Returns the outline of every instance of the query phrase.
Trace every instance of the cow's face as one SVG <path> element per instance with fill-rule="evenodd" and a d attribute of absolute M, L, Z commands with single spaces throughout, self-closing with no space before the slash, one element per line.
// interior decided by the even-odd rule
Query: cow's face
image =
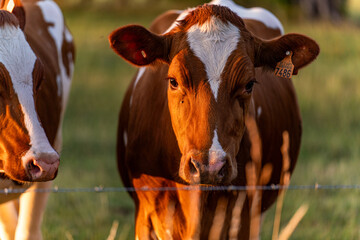
<path fill-rule="evenodd" d="M 36 56 L 27 42 L 24 34 L 15 15 L 5 10 L 0 10 L 0 101 L 0 171 L 9 177 L 18 181 L 45 181 L 52 180 L 56 176 L 59 163 L 59 156 L 51 146 L 39 121 L 35 105 L 35 99 L 43 77 L 43 66 Z"/>
<path fill-rule="evenodd" d="M 168 102 L 173 126 L 182 156 L 179 172 L 181 178 L 192 183 L 229 183 L 237 174 L 236 155 L 239 149 L 240 143 L 245 130 L 245 124 L 244 120 L 249 107 L 253 86 L 256 81 L 254 74 L 254 66 L 240 40 L 240 29 L 231 23 L 226 24 L 216 17 L 212 17 L 202 25 L 196 24 L 190 27 L 184 37 L 188 46 L 175 54 L 170 63 L 168 74 L 169 83 L 168 94 Z"/>
<path fill-rule="evenodd" d="M 295 71 L 312 61 L 318 53 L 318 46 L 314 41 L 304 36 L 292 34 L 271 41 L 265 42 L 255 37 L 247 31 L 242 20 L 227 8 L 216 6 L 207 5 L 190 12 L 185 19 L 179 22 L 177 26 L 168 33 L 162 36 L 157 36 L 138 26 L 130 26 L 118 29 L 110 37 L 110 42 L 115 51 L 130 62 L 140 66 L 150 64 L 157 59 L 169 64 L 168 77 L 168 102 L 172 124 L 182 156 L 179 168 L 179 176 L 188 183 L 214 184 L 229 184 L 237 175 L 237 167 L 236 156 L 245 131 L 245 118 L 248 113 L 253 89 L 256 82 L 255 75 L 255 67 L 264 66 L 272 68 L 285 57 L 287 51 L 292 51 Z"/>

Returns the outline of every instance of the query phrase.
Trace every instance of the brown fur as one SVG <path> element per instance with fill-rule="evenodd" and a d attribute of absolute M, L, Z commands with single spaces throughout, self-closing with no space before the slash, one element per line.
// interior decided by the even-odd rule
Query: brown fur
<path fill-rule="evenodd" d="M 193 11 L 188 14 L 184 20 L 179 21 L 178 28 L 174 28 L 174 32 L 179 31 L 179 30 L 185 32 L 191 27 L 196 24 L 202 25 L 206 22 L 209 21 L 210 17 L 214 17 L 220 20 L 225 24 L 230 23 L 240 28 L 240 30 L 244 28 L 244 23 L 243 19 L 239 18 L 233 11 L 226 7 L 216 7 L 218 6 L 204 4 L 204 5 L 198 7 Z"/>
<path fill-rule="evenodd" d="M 0 158 L 2 162 L 2 166 L 11 178 L 16 179 L 26 179 L 27 175 L 25 171 L 21 166 L 21 162 L 16 160 L 21 158 L 24 152 L 26 152 L 29 148 L 30 139 L 27 130 L 24 126 L 24 116 L 22 111 L 18 107 L 20 103 L 17 98 L 13 89 L 10 76 L 4 65 L 0 62 L 0 75 L 2 80 L 0 85 L 1 97 L 0 110 L 2 113 L 0 119 L 0 145 L 1 143 Z M 2 161 L 6 159 L 8 161 Z"/>
<path fill-rule="evenodd" d="M 2 27 L 6 24 L 11 25 L 15 27 L 17 27 L 19 26 L 19 22 L 17 18 L 12 14 L 5 10 L 1 10 L 0 8 L 0 27 Z"/>

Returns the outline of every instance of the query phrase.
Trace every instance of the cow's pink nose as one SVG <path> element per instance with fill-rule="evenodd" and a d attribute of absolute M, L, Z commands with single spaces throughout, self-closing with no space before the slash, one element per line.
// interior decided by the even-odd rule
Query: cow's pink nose
<path fill-rule="evenodd" d="M 52 180 L 56 177 L 60 160 L 59 155 L 55 152 L 51 152 L 49 153 L 40 153 L 25 160 L 25 162 L 26 170 L 31 180 L 29 181 L 37 181 L 35 182 L 48 181 Z"/>
<path fill-rule="evenodd" d="M 217 184 L 222 183 L 229 171 L 230 166 L 229 161 L 230 161 L 228 156 L 223 157 L 214 161 L 210 163 L 205 163 L 200 159 L 194 158 L 192 155 L 187 162 L 187 166 L 185 169 L 185 176 L 189 179 L 185 179 L 190 183 L 205 184 Z"/>

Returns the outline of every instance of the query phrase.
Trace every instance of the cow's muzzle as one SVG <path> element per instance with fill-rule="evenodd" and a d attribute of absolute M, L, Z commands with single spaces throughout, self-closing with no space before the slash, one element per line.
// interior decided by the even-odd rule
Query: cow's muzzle
<path fill-rule="evenodd" d="M 182 157 L 179 173 L 180 177 L 185 181 L 190 184 L 206 184 L 213 185 L 228 184 L 232 178 L 233 173 L 233 169 L 230 156 L 226 154 L 227 155 L 217 154 L 216 152 L 204 153 L 200 153 L 197 151 L 191 151 L 190 153 Z"/>
<path fill-rule="evenodd" d="M 59 154 L 54 151 L 50 151 L 52 152 L 44 152 L 33 154 L 28 154 L 30 155 L 24 157 L 23 159 L 23 163 L 25 168 L 25 170 L 31 182 L 37 182 L 48 181 L 53 180 L 56 176 L 58 171 L 59 163 L 60 163 Z"/>

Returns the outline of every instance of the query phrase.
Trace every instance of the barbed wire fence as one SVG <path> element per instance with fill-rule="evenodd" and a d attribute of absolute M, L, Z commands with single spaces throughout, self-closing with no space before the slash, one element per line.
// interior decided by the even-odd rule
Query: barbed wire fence
<path fill-rule="evenodd" d="M 18 188 L 8 188 L 0 189 L 0 194 L 16 194 L 28 192 L 53 193 L 105 193 L 128 192 L 148 192 L 183 191 L 192 191 L 196 190 L 205 191 L 237 191 L 260 190 L 267 191 L 290 190 L 360 190 L 360 185 L 325 185 L 315 184 L 313 185 L 281 185 L 259 186 L 195 186 L 173 187 L 142 187 L 138 188 L 130 187 L 106 187 L 98 186 L 86 188 L 60 188 L 56 187 L 44 189 Z"/>

